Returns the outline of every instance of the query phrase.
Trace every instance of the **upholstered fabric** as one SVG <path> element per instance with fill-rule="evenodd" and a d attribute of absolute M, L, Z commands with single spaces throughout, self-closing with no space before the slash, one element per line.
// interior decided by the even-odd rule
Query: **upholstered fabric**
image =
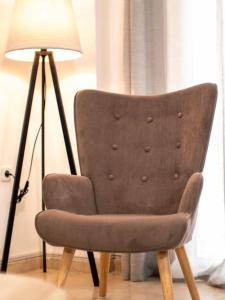
<path fill-rule="evenodd" d="M 92 184 L 89 178 L 83 176 L 51 174 L 45 177 L 43 181 L 43 199 L 45 203 L 47 209 L 51 209 L 51 208 L 63 210 L 80 214 L 96 214 L 96 208 L 93 190 Z"/>
<path fill-rule="evenodd" d="M 93 199 L 87 192 L 90 183 L 86 177 L 55 174 L 50 175 L 45 178 L 43 185 L 43 189 L 44 199 L 48 210 L 39 214 L 36 219 L 36 227 L 39 234 L 42 238 L 52 245 L 68 247 L 82 249 L 100 251 L 127 252 L 140 252 L 159 249 L 161 250 L 174 248 L 190 240 L 195 221 L 195 214 L 202 185 L 202 175 L 199 173 L 194 173 L 188 181 L 181 199 L 181 204 L 177 213 L 168 215 L 124 214 L 96 214 Z M 78 190 L 85 189 L 84 194 L 79 196 Z M 87 198 L 83 198 L 86 193 Z M 85 210 L 88 203 L 89 207 Z M 88 183 L 86 187 L 84 183 Z"/>
<path fill-rule="evenodd" d="M 187 235 L 183 237 L 183 243 L 186 243 L 191 240 L 193 231 L 195 226 L 197 214 L 199 200 L 201 193 L 203 185 L 203 177 L 201 173 L 194 173 L 188 180 L 181 198 L 180 204 L 178 209 L 178 213 L 182 212 L 185 213 L 190 214 L 191 219 L 191 223 L 188 232 L 187 230 Z"/>
<path fill-rule="evenodd" d="M 169 215 L 154 216 L 150 215 L 125 215 L 121 214 L 113 215 L 94 215 L 90 216 L 71 213 L 64 211 L 51 209 L 40 214 L 36 220 L 36 227 L 42 238 L 52 245 L 72 248 L 76 246 L 76 248 L 87 250 L 119 252 L 142 252 L 150 250 L 164 250 L 174 248 L 183 242 L 183 237 L 186 235 L 191 223 L 190 214 L 180 213 Z"/>
<path fill-rule="evenodd" d="M 78 144 L 79 157 L 82 175 L 89 177 L 93 183 L 98 213 L 116 213 L 165 214 L 177 212 L 182 194 L 188 178 L 195 172 L 201 172 L 203 168 L 214 110 L 216 94 L 216 87 L 212 84 L 204 84 L 195 87 L 172 93 L 156 96 L 129 96 L 96 91 L 80 91 L 76 97 L 76 115 L 75 119 Z"/>
<path fill-rule="evenodd" d="M 36 227 L 39 234 L 44 240 L 53 245 L 82 249 L 100 251 L 127 252 L 139 252 L 171 249 L 183 244 L 190 240 L 194 228 L 198 204 L 203 182 L 201 173 L 204 164 L 215 107 L 217 90 L 215 84 L 204 84 L 176 92 L 157 96 L 129 96 L 89 90 L 79 92 L 76 96 L 75 107 L 75 122 L 81 171 L 83 176 L 57 175 L 50 175 L 44 181 L 43 188 L 44 200 L 48 209 L 44 212 L 39 213 L 36 218 Z"/>
<path fill-rule="evenodd" d="M 189 213 L 192 215 L 196 212 L 197 207 L 203 184 L 203 177 L 201 173 L 194 173 L 189 179 L 186 185 L 183 193 L 181 199 L 179 207 L 178 212 L 182 212 Z"/>

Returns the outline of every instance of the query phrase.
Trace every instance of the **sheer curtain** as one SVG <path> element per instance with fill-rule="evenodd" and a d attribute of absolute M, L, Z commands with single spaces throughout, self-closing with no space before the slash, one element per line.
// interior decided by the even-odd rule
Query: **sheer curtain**
<path fill-rule="evenodd" d="M 225 274 L 217 277 L 216 281 L 217 268 L 222 262 L 225 256 L 225 223 L 224 194 L 224 135 L 223 130 L 224 124 L 223 103 L 224 99 L 223 90 L 224 86 L 223 77 L 223 24 L 222 1 L 202 0 L 192 1 L 167 1 L 167 35 L 168 39 L 167 48 L 167 89 L 171 90 L 185 86 L 197 84 L 203 82 L 216 82 L 218 86 L 219 92 L 216 112 L 204 172 L 204 186 L 201 198 L 196 228 L 192 242 L 187 245 L 188 252 L 193 268 L 195 275 L 203 275 L 212 274 L 209 281 L 213 284 L 225 284 Z M 174 277 L 180 276 L 180 271 L 175 261 L 173 268 Z"/>
<path fill-rule="evenodd" d="M 225 264 L 223 260 L 225 256 L 225 220 L 224 197 L 224 135 L 223 131 L 224 115 L 223 111 L 224 87 L 224 47 L 223 43 L 224 37 L 223 21 L 224 15 L 223 0 L 125 0 L 96 0 L 97 64 L 97 74 L 98 88 L 110 91 L 137 94 L 153 94 L 180 89 L 203 82 L 217 82 L 219 90 L 219 94 L 215 118 L 204 173 L 205 183 L 201 198 L 196 228 L 192 242 L 187 245 L 187 249 L 195 275 L 210 275 L 209 283 L 222 286 L 225 282 Z M 126 266 L 126 278 L 133 280 L 142 280 L 151 275 L 155 265 L 152 254 L 125 255 L 123 261 Z M 172 264 L 173 277 L 180 277 L 181 273 L 176 260 Z"/>

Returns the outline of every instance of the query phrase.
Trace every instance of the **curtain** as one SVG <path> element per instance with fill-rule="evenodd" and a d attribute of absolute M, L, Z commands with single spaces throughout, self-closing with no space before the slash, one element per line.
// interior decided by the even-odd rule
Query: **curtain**
<path fill-rule="evenodd" d="M 205 185 L 201 196 L 197 225 L 192 241 L 186 247 L 195 276 L 209 275 L 209 283 L 216 285 L 223 286 L 225 279 L 225 233 L 224 184 L 224 135 L 223 130 L 224 116 L 223 112 L 224 86 L 224 41 L 223 19 L 225 15 L 222 0 L 192 0 L 188 1 L 182 0 L 96 0 L 97 70 L 97 78 L 98 88 L 107 91 L 135 94 L 156 94 L 176 90 L 204 82 L 216 82 L 219 90 L 219 95 L 207 158 L 204 170 Z M 122 266 L 124 278 L 136 281 L 144 280 L 153 274 L 156 266 L 154 255 L 150 252 L 140 254 L 128 254 L 122 256 Z M 181 277 L 181 272 L 176 259 L 172 265 L 173 277 Z"/>
<path fill-rule="evenodd" d="M 223 129 L 222 137 L 223 141 L 223 158 L 225 158 L 225 139 L 224 132 L 225 106 L 224 107 L 225 100 L 225 51 L 225 43 L 224 45 L 225 39 L 225 6 L 223 0 L 217 0 L 217 42 L 218 48 L 217 46 L 218 64 L 218 75 L 219 91 L 219 95 L 221 98 L 220 103 L 220 107 L 222 116 L 220 119 L 221 123 L 220 125 Z M 225 288 L 225 258 L 219 265 L 219 266 L 212 271 L 209 278 L 209 284 L 223 288 Z M 225 210 L 222 210 L 222 215 L 225 224 Z M 225 247 L 221 247 L 223 252 L 222 256 L 225 256 Z M 225 175 L 225 166 L 223 160 L 223 172 Z M 225 238 L 225 231 L 222 232 L 224 240 Z M 220 208 L 223 209 L 225 207 Z M 225 180 L 224 183 L 225 186 Z"/>

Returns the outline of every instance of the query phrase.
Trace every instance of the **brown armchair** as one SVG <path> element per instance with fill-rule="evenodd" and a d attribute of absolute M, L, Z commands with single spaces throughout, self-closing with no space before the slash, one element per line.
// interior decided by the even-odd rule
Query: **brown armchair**
<path fill-rule="evenodd" d="M 75 100 L 75 123 L 82 176 L 61 175 L 53 174 L 46 177 L 43 183 L 43 195 L 47 210 L 38 214 L 36 218 L 36 229 L 40 236 L 51 245 L 64 247 L 61 269 L 59 272 L 58 285 L 63 286 L 70 267 L 75 249 L 81 249 L 101 252 L 100 267 L 100 297 L 106 296 L 106 283 L 110 252 L 136 252 L 155 251 L 165 300 L 173 300 L 173 293 L 168 250 L 175 249 L 193 300 L 200 299 L 185 251 L 184 244 L 190 241 L 195 223 L 198 204 L 203 182 L 202 171 L 204 165 L 216 102 L 217 89 L 215 84 L 202 84 L 181 91 L 155 96 L 131 96 L 88 90 L 77 93 Z"/>

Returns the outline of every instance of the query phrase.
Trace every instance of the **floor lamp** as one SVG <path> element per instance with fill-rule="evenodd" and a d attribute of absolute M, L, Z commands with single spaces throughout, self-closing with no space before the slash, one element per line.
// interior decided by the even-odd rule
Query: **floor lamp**
<path fill-rule="evenodd" d="M 22 169 L 28 129 L 36 81 L 40 59 L 42 68 L 41 72 L 42 78 L 42 178 L 45 174 L 45 117 L 46 87 L 46 61 L 48 61 L 53 82 L 65 144 L 71 174 L 76 174 L 76 170 L 67 126 L 54 58 L 61 61 L 78 58 L 81 54 L 79 38 L 76 27 L 74 14 L 71 0 L 59 0 L 55 1 L 49 0 L 16 0 L 14 6 L 6 53 L 6 58 L 24 61 L 33 61 L 33 63 L 25 112 L 21 136 L 12 194 L 5 241 L 2 259 L 1 271 L 7 271 L 8 260 L 17 203 L 21 200 L 21 193 L 19 196 L 19 187 Z M 92 274 L 94 285 L 98 287 L 99 283 L 94 256 L 92 252 L 88 252 L 88 257 Z M 46 250 L 45 243 L 43 243 L 43 271 L 46 272 Z M 45 209 L 43 201 L 42 202 L 42 208 Z"/>

